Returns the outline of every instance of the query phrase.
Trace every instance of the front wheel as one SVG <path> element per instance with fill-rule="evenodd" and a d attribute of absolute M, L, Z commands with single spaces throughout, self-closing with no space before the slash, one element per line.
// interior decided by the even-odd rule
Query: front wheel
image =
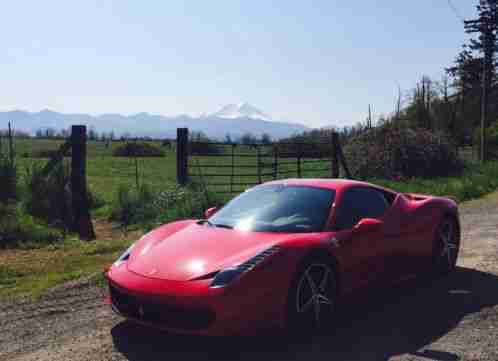
<path fill-rule="evenodd" d="M 288 316 L 289 326 L 291 331 L 301 333 L 318 330 L 330 324 L 335 307 L 336 299 L 336 278 L 334 269 L 326 259 L 317 259 L 304 262 L 292 284 L 288 297 Z"/>
<path fill-rule="evenodd" d="M 458 226 L 455 220 L 449 217 L 445 217 L 438 227 L 435 237 L 434 250 L 433 254 L 435 271 L 440 274 L 445 274 L 449 273 L 455 269 L 459 252 L 460 240 L 460 236 Z"/>

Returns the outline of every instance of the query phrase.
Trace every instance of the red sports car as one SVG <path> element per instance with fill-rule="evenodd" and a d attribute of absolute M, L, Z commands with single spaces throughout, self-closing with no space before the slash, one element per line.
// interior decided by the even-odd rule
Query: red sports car
<path fill-rule="evenodd" d="M 145 235 L 127 250 L 111 267 L 106 274 L 110 290 L 110 302 L 114 310 L 128 319 L 147 325 L 176 332 L 214 335 L 225 334 L 250 334 L 262 328 L 285 327 L 297 330 L 308 330 L 331 323 L 335 306 L 338 299 L 367 286 L 397 282 L 431 269 L 437 273 L 447 273 L 455 268 L 460 242 L 460 228 L 457 204 L 449 198 L 400 193 L 364 182 L 333 179 L 290 179 L 261 184 L 239 195 L 218 210 L 212 208 L 206 211 L 206 219 L 180 221 L 166 224 Z"/>

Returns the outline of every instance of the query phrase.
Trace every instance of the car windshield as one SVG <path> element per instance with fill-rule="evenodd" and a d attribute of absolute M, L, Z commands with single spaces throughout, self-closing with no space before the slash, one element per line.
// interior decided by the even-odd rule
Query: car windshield
<path fill-rule="evenodd" d="M 330 208 L 335 198 L 335 190 L 304 186 L 266 185 L 256 187 L 243 193 L 232 200 L 209 219 L 210 223 L 215 226 L 257 232 L 290 232 L 294 233 L 311 232 L 317 232 L 322 230 L 328 217 Z"/>

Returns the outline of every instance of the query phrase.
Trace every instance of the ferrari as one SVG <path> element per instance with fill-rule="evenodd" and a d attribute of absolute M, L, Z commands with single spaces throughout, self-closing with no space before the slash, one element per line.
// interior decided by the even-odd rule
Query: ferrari
<path fill-rule="evenodd" d="M 253 187 L 232 199 L 219 209 L 213 208 L 206 210 L 204 219 L 177 221 L 163 225 L 145 235 L 124 252 L 106 272 L 109 289 L 108 301 L 114 311 L 126 318 L 144 325 L 174 332 L 208 335 L 252 334 L 262 329 L 276 328 L 308 332 L 334 323 L 334 311 L 339 301 L 361 290 L 375 286 L 391 285 L 430 271 L 432 275 L 448 273 L 455 269 L 460 245 L 460 226 L 457 204 L 450 198 L 397 192 L 365 182 L 335 179 L 289 179 L 269 182 Z"/>

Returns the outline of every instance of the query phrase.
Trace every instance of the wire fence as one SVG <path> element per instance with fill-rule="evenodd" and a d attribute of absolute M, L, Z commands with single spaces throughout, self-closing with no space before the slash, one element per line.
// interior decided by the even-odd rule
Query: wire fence
<path fill-rule="evenodd" d="M 180 164 L 176 167 L 181 171 L 185 167 L 185 174 L 180 174 L 179 183 L 183 180 L 183 176 L 190 181 L 202 183 L 205 188 L 216 193 L 232 194 L 239 193 L 252 186 L 273 180 L 288 178 L 330 178 L 339 176 L 339 161 L 343 166 L 348 176 L 349 174 L 336 135 L 331 140 L 311 143 L 290 143 L 278 142 L 267 144 L 245 144 L 214 142 L 190 141 L 186 147 L 186 155 L 178 157 Z M 179 151 L 183 150 L 184 133 L 177 140 Z M 181 162 L 186 162 L 183 167 Z"/>

